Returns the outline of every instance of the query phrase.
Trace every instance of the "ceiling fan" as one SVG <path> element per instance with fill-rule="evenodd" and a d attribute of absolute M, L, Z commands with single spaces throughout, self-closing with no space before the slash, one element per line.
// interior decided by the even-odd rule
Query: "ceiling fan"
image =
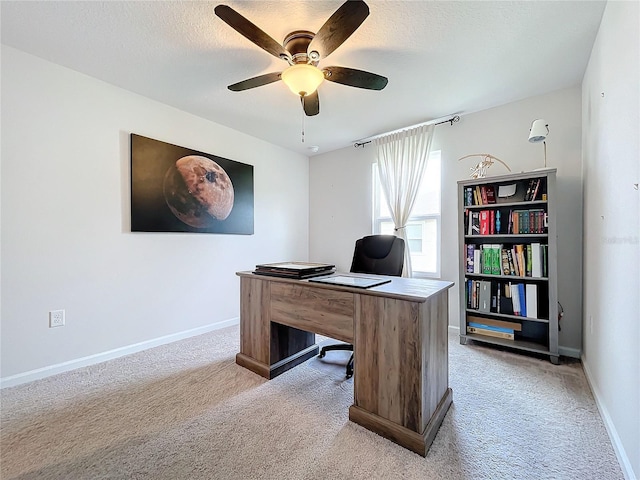
<path fill-rule="evenodd" d="M 318 115 L 319 109 L 318 86 L 325 80 L 363 89 L 382 90 L 389 83 L 387 78 L 370 72 L 344 67 L 334 66 L 318 68 L 318 63 L 327 57 L 355 32 L 369 14 L 369 8 L 363 0 L 348 0 L 325 22 L 317 33 L 304 30 L 297 30 L 286 35 L 282 45 L 232 8 L 226 5 L 217 5 L 214 10 L 217 16 L 242 35 L 267 52 L 287 62 L 290 66 L 281 72 L 274 72 L 247 79 L 228 86 L 231 91 L 241 91 L 269 84 L 281 80 L 296 94 L 300 96 L 304 111 L 307 116 Z"/>

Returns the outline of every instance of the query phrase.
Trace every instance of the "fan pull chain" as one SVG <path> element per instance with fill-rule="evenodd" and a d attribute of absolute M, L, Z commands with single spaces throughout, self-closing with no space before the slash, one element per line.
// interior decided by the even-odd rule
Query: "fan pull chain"
<path fill-rule="evenodd" d="M 302 123 L 301 138 L 301 142 L 304 143 L 305 141 L 305 108 L 304 110 L 305 104 L 305 95 L 301 97 L 303 109 L 302 110 Z"/>

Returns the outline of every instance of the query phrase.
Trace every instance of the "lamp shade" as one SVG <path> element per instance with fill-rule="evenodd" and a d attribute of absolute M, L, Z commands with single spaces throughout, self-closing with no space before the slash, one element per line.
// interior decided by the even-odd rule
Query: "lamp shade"
<path fill-rule="evenodd" d="M 321 70 L 314 66 L 306 64 L 297 64 L 289 67 L 283 71 L 281 77 L 283 82 L 289 87 L 291 91 L 297 95 L 304 96 L 314 93 L 324 79 L 324 75 Z"/>
<path fill-rule="evenodd" d="M 538 119 L 533 121 L 530 131 L 529 138 L 529 142 L 534 143 L 544 142 L 549 133 L 549 129 L 546 120 L 542 119 Z"/>

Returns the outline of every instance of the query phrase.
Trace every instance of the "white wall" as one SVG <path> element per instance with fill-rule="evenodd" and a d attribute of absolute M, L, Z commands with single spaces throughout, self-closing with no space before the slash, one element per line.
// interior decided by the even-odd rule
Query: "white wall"
<path fill-rule="evenodd" d="M 46 368 L 151 340 L 205 328 L 221 322 L 237 321 L 239 310 L 239 281 L 235 271 L 251 269 L 258 262 L 308 259 L 308 158 L 4 46 L 2 50 L 2 127 L 1 348 L 1 377 L 5 380 Z M 130 180 L 129 137 L 130 132 L 254 165 L 255 235 L 130 233 Z M 48 329 L 48 310 L 66 309 L 66 327 Z"/>
<path fill-rule="evenodd" d="M 581 195 L 581 123 L 580 88 L 576 87 L 532 98 L 484 111 L 462 116 L 460 122 L 452 126 L 446 124 L 436 127 L 432 148 L 442 150 L 442 279 L 458 282 L 457 210 L 457 181 L 469 178 L 470 168 L 481 159 L 472 158 L 457 162 L 461 156 L 477 153 L 489 153 L 506 162 L 514 172 L 534 170 L 543 166 L 543 146 L 527 142 L 531 121 L 542 117 L 549 122 L 551 132 L 547 142 L 549 167 L 558 169 L 558 194 L 559 298 L 565 310 L 560 336 L 561 354 L 579 357 L 581 346 L 582 299 L 581 294 L 582 224 Z M 363 149 L 349 148 L 313 157 L 310 162 L 310 259 L 325 262 L 335 262 L 339 268 L 349 270 L 354 240 L 371 232 L 371 165 L 375 160 L 375 148 L 370 144 Z M 458 285 L 450 290 L 450 325 L 459 326 Z M 489 170 L 489 176 L 509 173 L 502 165 L 495 163 Z"/>
<path fill-rule="evenodd" d="M 640 478 L 640 211 L 638 183 L 640 179 L 640 5 L 636 2 L 608 2 L 583 83 L 584 219 L 584 316 L 585 322 L 583 363 L 600 408 L 613 440 L 627 478 Z"/>

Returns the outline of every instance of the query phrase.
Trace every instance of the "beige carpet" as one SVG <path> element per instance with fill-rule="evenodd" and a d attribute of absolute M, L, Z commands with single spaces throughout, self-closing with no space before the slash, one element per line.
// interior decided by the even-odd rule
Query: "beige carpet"
<path fill-rule="evenodd" d="M 547 361 L 478 346 L 460 346 L 455 336 L 450 337 L 450 382 L 455 400 L 426 458 L 420 457 L 348 421 L 348 409 L 353 397 L 353 380 L 343 380 L 347 352 L 331 352 L 323 360 L 315 358 L 269 382 L 233 363 L 238 349 L 238 327 L 232 327 L 28 384 L 1 390 L 1 479 L 471 479 L 623 479 L 621 471 L 579 363 L 572 361 L 556 367 Z"/>

